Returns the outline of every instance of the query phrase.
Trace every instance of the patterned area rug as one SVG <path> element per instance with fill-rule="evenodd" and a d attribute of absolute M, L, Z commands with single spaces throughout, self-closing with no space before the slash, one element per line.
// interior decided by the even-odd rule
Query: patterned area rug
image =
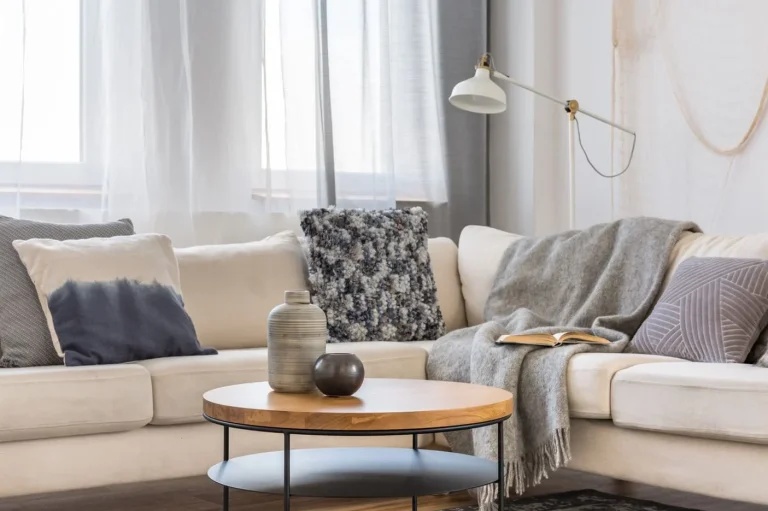
<path fill-rule="evenodd" d="M 653 502 L 602 493 L 594 490 L 581 490 L 551 495 L 530 497 L 506 503 L 505 511 L 697 511 L 692 509 L 665 505 Z M 457 508 L 450 508 L 442 511 L 477 511 L 477 506 Z"/>

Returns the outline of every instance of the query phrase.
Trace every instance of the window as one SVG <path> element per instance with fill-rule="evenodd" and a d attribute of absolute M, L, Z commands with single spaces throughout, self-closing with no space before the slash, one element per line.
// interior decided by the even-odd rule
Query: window
<path fill-rule="evenodd" d="M 93 164 L 93 155 L 88 154 L 87 106 L 84 88 L 86 67 L 85 28 L 82 0 L 26 0 L 0 2 L 0 113 L 0 214 L 22 215 L 29 218 L 55 219 L 74 222 L 89 220 L 80 212 L 101 209 L 100 191 L 101 177 Z M 50 210 L 51 215 L 41 214 L 41 210 Z"/>
<path fill-rule="evenodd" d="M 80 44 L 80 0 L 28 0 L 24 2 L 0 2 L 0 68 L 4 77 L 0 84 L 0 162 L 77 163 L 81 161 Z"/>
<path fill-rule="evenodd" d="M 242 191 L 249 176 L 253 197 L 269 211 L 297 211 L 328 200 L 347 207 L 389 207 L 399 198 L 439 198 L 430 188 L 445 188 L 435 84 L 427 70 L 433 67 L 430 39 L 399 28 L 408 24 L 389 22 L 389 13 L 329 2 L 326 11 L 318 11 L 315 0 L 236 2 L 218 12 L 219 2 L 204 2 L 192 9 L 184 2 L 157 2 L 81 0 L 0 0 L 0 213 L 39 218 L 41 210 L 50 210 L 45 218 L 86 222 L 115 204 L 116 183 L 142 165 L 140 172 L 180 173 L 191 180 L 196 172 L 164 154 L 163 126 L 153 133 L 153 109 L 141 110 L 154 91 L 161 99 L 177 82 L 173 64 L 184 62 L 184 52 L 193 51 L 202 64 L 186 65 L 195 101 L 176 104 L 182 125 L 196 115 L 206 120 L 219 90 L 230 91 L 231 77 L 217 83 L 217 76 L 200 71 L 209 58 L 227 55 L 241 87 L 219 120 L 238 133 L 241 163 L 221 158 Z M 149 194 L 139 183 L 131 196 L 142 205 Z M 215 24 L 240 11 L 244 16 L 231 19 L 232 32 Z M 257 135 L 254 123 L 262 122 L 260 155 L 253 148 Z M 206 27 L 205 9 L 214 14 L 211 27 Z M 177 110 L 160 108 L 160 115 L 176 115 Z M 425 82 L 425 88 L 412 86 L 414 77 Z M 217 137 L 208 137 L 204 143 L 219 144 Z M 262 98 L 260 114 L 257 101 L 260 83 Z M 218 145 L 213 153 L 223 153 L 227 146 Z M 412 41 L 428 41 L 416 47 Z M 178 23 L 183 15 L 189 24 Z"/>

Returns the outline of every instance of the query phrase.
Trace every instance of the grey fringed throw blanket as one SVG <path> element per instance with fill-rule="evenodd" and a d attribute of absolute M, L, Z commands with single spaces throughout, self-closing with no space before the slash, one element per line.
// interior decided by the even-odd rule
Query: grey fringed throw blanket
<path fill-rule="evenodd" d="M 485 324 L 452 332 L 441 338 L 432 348 L 428 362 L 428 379 L 475 383 L 507 389 L 513 393 L 515 412 L 505 424 L 505 459 L 507 463 L 507 492 L 521 493 L 526 488 L 537 484 L 551 471 L 565 464 L 570 458 L 569 410 L 566 389 L 566 368 L 571 355 L 588 351 L 621 352 L 647 315 L 662 282 L 670 253 L 680 234 L 686 230 L 699 230 L 694 224 L 650 218 L 629 218 L 579 231 L 572 231 L 540 238 L 527 238 L 514 242 L 504 253 L 485 308 Z M 553 333 L 565 330 L 586 331 L 613 341 L 608 347 L 579 344 L 548 348 L 518 345 L 499 346 L 493 343 L 501 335 L 509 333 Z M 495 428 L 481 428 L 452 434 L 447 438 L 453 450 L 495 460 L 498 455 Z M 495 488 L 485 487 L 479 493 L 481 509 L 491 509 Z"/>

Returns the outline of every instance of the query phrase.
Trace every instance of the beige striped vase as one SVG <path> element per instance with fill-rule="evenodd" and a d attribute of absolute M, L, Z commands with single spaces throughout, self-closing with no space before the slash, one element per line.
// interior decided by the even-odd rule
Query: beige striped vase
<path fill-rule="evenodd" d="M 268 319 L 268 383 L 276 392 L 297 393 L 310 392 L 316 389 L 313 379 L 313 366 L 318 357 L 325 353 L 327 336 L 327 323 L 325 314 L 320 308 L 310 303 L 309 291 L 285 291 L 285 303 L 277 306 L 270 313 Z"/>

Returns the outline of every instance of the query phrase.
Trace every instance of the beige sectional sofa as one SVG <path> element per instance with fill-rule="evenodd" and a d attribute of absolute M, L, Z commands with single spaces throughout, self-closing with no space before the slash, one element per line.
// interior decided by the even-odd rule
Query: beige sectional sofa
<path fill-rule="evenodd" d="M 205 474 L 221 457 L 221 428 L 205 422 L 201 417 L 203 392 L 219 386 L 266 379 L 266 313 L 280 301 L 284 289 L 305 286 L 305 269 L 286 237 L 235 247 L 178 249 L 185 301 L 204 344 L 219 348 L 218 356 L 168 358 L 114 366 L 0 369 L 0 497 Z M 768 504 L 768 370 L 748 365 L 699 364 L 666 357 L 626 354 L 578 354 L 570 362 L 567 377 L 572 426 L 573 469 L 721 497 Z M 501 252 L 519 237 L 486 227 L 467 227 L 458 246 L 444 238 L 430 240 L 429 248 L 437 284 L 439 302 L 449 330 L 479 323 Z M 356 353 L 365 364 L 367 377 L 425 378 L 425 365 L 433 340 L 407 343 L 368 343 L 328 344 L 328 351 Z M 689 234 L 679 241 L 672 256 L 671 269 L 693 254 L 768 258 L 768 234 L 734 238 Z M 281 448 L 282 439 L 276 435 L 237 430 L 231 433 L 231 456 Z M 331 445 L 410 446 L 408 437 L 362 438 L 295 437 L 294 448 Z M 424 435 L 421 444 L 444 443 L 444 438 Z"/>

